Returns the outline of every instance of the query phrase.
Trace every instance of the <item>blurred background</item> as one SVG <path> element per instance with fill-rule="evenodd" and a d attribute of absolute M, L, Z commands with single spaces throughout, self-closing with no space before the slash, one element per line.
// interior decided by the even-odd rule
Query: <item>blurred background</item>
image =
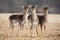
<path fill-rule="evenodd" d="M 22 5 L 38 5 L 37 12 L 39 12 L 37 13 L 42 12 L 43 7 L 48 6 L 49 8 L 49 13 L 58 13 L 56 14 L 60 13 L 60 0 L 0 0 L 0 13 L 21 13 L 23 10 L 21 6 Z"/>
<path fill-rule="evenodd" d="M 46 39 L 46 40 L 60 40 L 60 0 L 0 0 L 0 40 L 45 40 Z M 37 13 L 42 13 L 43 12 L 43 7 L 47 6 L 47 7 L 49 7 L 49 12 L 50 14 L 48 14 L 47 18 L 48 20 L 47 20 L 46 34 L 44 35 L 44 32 L 42 32 L 43 34 L 41 35 L 41 30 L 40 27 L 38 27 L 38 34 L 40 35 L 38 37 L 36 36 L 36 28 L 34 28 L 35 31 L 34 32 L 35 33 L 35 36 L 33 37 L 32 38 L 30 37 L 31 36 L 31 33 L 30 33 L 30 27 L 29 26 L 27 26 L 28 24 L 26 24 L 23 30 L 20 30 L 20 27 L 18 23 L 14 23 L 14 31 L 11 30 L 11 28 L 10 28 L 10 21 L 9 21 L 9 17 L 15 13 L 15 16 L 17 13 L 18 15 L 23 12 L 23 8 L 21 7 L 22 5 L 38 5 L 38 7 L 37 7 Z M 30 12 L 32 12 L 30 11 Z M 30 9 L 29 10 L 30 10 Z M 18 13 L 19 13 L 19 14 Z"/>

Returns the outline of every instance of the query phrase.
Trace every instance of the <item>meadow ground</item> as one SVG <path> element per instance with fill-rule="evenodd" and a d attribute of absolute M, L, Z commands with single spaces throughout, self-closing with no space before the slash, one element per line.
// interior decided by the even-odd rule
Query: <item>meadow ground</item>
<path fill-rule="evenodd" d="M 7 13 L 3 13 L 3 14 L 2 13 L 0 14 L 0 40 L 60 40 L 60 14 L 48 14 L 48 23 L 46 28 L 46 34 L 45 35 L 41 35 L 41 30 L 40 30 L 40 27 L 38 27 L 39 37 L 36 36 L 36 34 L 35 35 L 34 37 L 31 38 L 30 36 L 32 35 L 30 34 L 30 27 L 26 25 L 26 27 L 25 26 L 23 30 L 20 30 L 18 23 L 15 24 L 14 31 L 11 30 L 10 26 L 9 26 L 9 16 L 12 15 L 11 13 L 7 14 Z M 35 29 L 34 29 L 35 30 Z M 36 32 L 35 33 L 36 33 Z"/>

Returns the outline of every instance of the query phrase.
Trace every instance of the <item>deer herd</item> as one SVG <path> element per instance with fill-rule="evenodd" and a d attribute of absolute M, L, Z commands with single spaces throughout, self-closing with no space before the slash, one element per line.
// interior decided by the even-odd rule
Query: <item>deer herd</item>
<path fill-rule="evenodd" d="M 42 29 L 44 29 L 44 32 L 46 32 L 46 26 L 47 26 L 47 14 L 48 14 L 48 7 L 44 7 L 43 9 L 44 9 L 44 15 L 39 15 L 36 12 L 37 5 L 34 5 L 34 6 L 28 5 L 28 6 L 23 6 L 23 14 L 20 14 L 20 15 L 12 15 L 9 17 L 10 26 L 12 28 L 12 30 L 15 30 L 13 29 L 14 28 L 14 23 L 13 23 L 13 20 L 15 20 L 19 22 L 19 25 L 20 25 L 20 29 L 23 29 L 25 27 L 24 24 L 28 23 L 29 26 L 30 26 L 30 32 L 32 31 L 33 32 L 33 28 L 36 27 L 36 32 L 38 36 L 38 32 L 37 31 L 39 26 L 41 28 L 41 33 L 42 33 Z M 29 8 L 31 8 L 31 11 L 32 13 L 30 13 L 30 14 L 28 13 L 29 12 Z M 32 33 L 31 33 L 31 36 L 32 36 Z M 40 25 L 38 26 L 38 25 Z M 28 14 L 29 14 L 29 15 Z"/>

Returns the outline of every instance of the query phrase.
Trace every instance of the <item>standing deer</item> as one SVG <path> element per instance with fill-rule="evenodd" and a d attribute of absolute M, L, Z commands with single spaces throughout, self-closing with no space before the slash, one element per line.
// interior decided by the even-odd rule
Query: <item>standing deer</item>
<path fill-rule="evenodd" d="M 14 20 L 18 21 L 21 28 L 21 24 L 23 20 L 23 15 L 12 15 L 9 17 L 10 27 L 12 27 L 12 31 L 14 27 L 14 23 L 15 21 L 13 23 L 13 19 Z"/>
<path fill-rule="evenodd" d="M 47 20 L 48 11 L 48 7 L 44 7 L 44 15 L 37 15 L 39 20 L 39 23 L 41 28 L 41 32 L 42 34 L 42 29 L 43 27 L 45 32 L 46 32 Z"/>
<path fill-rule="evenodd" d="M 29 15 L 28 18 L 32 25 L 31 26 L 30 31 L 33 31 L 33 27 L 36 27 L 37 36 L 38 34 L 37 29 L 38 27 L 39 24 L 41 28 L 41 32 L 42 34 L 42 29 L 44 26 L 44 31 L 46 32 L 47 20 L 48 8 L 49 7 L 44 7 L 44 15 L 40 15 L 36 14 L 36 10 L 35 6 L 33 7 L 32 5 L 32 10 L 33 14 Z M 32 32 L 30 33 L 32 34 Z M 34 19 L 34 17 L 35 17 L 35 18 Z M 34 24 L 34 22 L 35 22 L 35 23 Z M 38 24 L 35 24 L 36 23 Z M 32 36 L 33 35 L 31 35 L 31 36 Z"/>
<path fill-rule="evenodd" d="M 39 22 L 38 18 L 36 14 L 36 7 L 38 6 L 31 6 L 32 10 L 32 15 L 31 13 L 28 17 L 28 19 L 31 23 L 30 31 L 31 33 L 31 37 L 33 33 L 34 35 L 35 33 L 33 32 L 33 28 L 37 27 L 36 28 L 38 27 L 38 22 Z M 37 33 L 37 28 L 36 31 Z"/>
<path fill-rule="evenodd" d="M 13 19 L 14 20 L 15 20 L 19 22 L 20 28 L 21 29 L 23 29 L 23 25 L 25 24 L 22 24 L 25 19 L 25 18 L 27 14 L 26 14 L 28 10 L 28 7 L 26 6 L 24 6 L 24 13 L 20 15 L 12 15 L 9 17 L 10 27 L 12 27 L 12 31 L 14 27 Z"/>
<path fill-rule="evenodd" d="M 28 12 L 29 6 L 25 6 L 24 11 L 24 15 L 23 13 L 24 16 L 22 24 L 24 24 L 28 22 L 27 16 L 28 18 Z M 24 28 L 24 25 L 23 26 Z"/>

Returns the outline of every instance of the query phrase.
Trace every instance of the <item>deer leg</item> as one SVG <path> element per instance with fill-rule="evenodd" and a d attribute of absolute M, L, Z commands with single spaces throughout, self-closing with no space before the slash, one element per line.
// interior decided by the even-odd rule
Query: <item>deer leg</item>
<path fill-rule="evenodd" d="M 37 26 L 38 26 L 36 22 L 33 22 L 33 28 L 35 28 L 36 28 L 36 30 L 37 35 L 38 33 Z M 34 33 L 35 30 L 33 29 L 34 31 L 33 32 L 34 37 L 35 35 L 35 31 Z"/>
<path fill-rule="evenodd" d="M 22 30 L 23 29 L 22 22 L 23 21 L 19 20 L 20 30 Z"/>
<path fill-rule="evenodd" d="M 25 19 L 22 23 L 23 28 L 26 21 Z"/>
<path fill-rule="evenodd" d="M 11 23 L 12 30 L 14 31 L 14 25 L 15 24 Z"/>
<path fill-rule="evenodd" d="M 46 24 L 44 22 L 43 28 L 43 32 L 42 34 L 45 38 L 46 34 Z"/>
<path fill-rule="evenodd" d="M 20 31 L 21 29 L 21 22 L 19 21 Z"/>
<path fill-rule="evenodd" d="M 13 24 L 12 29 L 14 32 L 14 26 Z"/>
<path fill-rule="evenodd" d="M 38 29 L 37 28 L 39 27 L 36 27 L 36 32 L 38 37 Z"/>
<path fill-rule="evenodd" d="M 32 36 L 33 32 L 33 29 L 32 24 L 30 28 L 31 37 L 34 37 Z"/>
<path fill-rule="evenodd" d="M 44 25 L 44 31 L 46 34 L 46 25 Z"/>
<path fill-rule="evenodd" d="M 12 27 L 12 23 L 13 22 L 9 21 L 10 22 L 9 29 Z"/>
<path fill-rule="evenodd" d="M 40 25 L 41 31 L 42 34 L 42 24 Z"/>
<path fill-rule="evenodd" d="M 13 32 L 14 30 L 14 24 L 12 22 L 12 27 L 11 25 Z"/>
<path fill-rule="evenodd" d="M 46 24 L 44 24 L 44 31 L 46 34 Z"/>
<path fill-rule="evenodd" d="M 26 21 L 24 20 L 25 21 L 21 22 L 21 24 L 22 30 Z"/>
<path fill-rule="evenodd" d="M 21 28 L 23 31 L 24 24 L 21 23 Z"/>
<path fill-rule="evenodd" d="M 10 26 L 12 29 L 12 31 L 14 26 L 12 20 L 10 20 Z"/>
<path fill-rule="evenodd" d="M 10 20 L 10 28 L 12 25 L 12 20 Z"/>
<path fill-rule="evenodd" d="M 32 27 L 30 27 L 30 28 L 31 38 L 32 36 Z"/>
<path fill-rule="evenodd" d="M 36 32 L 38 37 L 38 27 L 39 23 L 36 27 Z"/>

